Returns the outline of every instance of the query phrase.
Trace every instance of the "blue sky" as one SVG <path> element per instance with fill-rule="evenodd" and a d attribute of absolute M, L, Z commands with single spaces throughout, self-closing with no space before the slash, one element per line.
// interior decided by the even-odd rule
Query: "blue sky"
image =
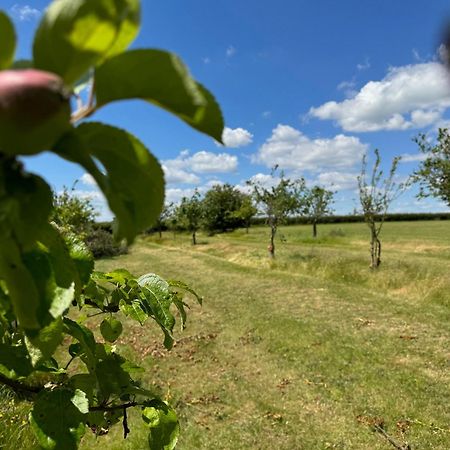
<path fill-rule="evenodd" d="M 450 4 L 443 0 L 345 0 L 338 2 L 334 0 L 231 0 L 214 2 L 203 0 L 168 0 L 157 2 L 143 0 L 142 31 L 133 48 L 154 47 L 177 52 L 186 63 L 195 77 L 214 93 L 222 107 L 227 127 L 225 138 L 226 147 L 219 147 L 213 140 L 194 131 L 167 113 L 142 102 L 123 102 L 112 105 L 96 114 L 93 118 L 128 129 L 141 139 L 164 165 L 167 182 L 167 200 L 174 201 L 198 188 L 203 192 L 216 182 L 228 182 L 241 186 L 252 176 L 265 181 L 272 165 L 277 164 L 290 176 L 303 176 L 310 182 L 332 187 L 337 191 L 335 210 L 339 213 L 350 213 L 357 206 L 355 186 L 363 152 L 379 148 L 386 168 L 394 155 L 404 155 L 398 178 L 403 179 L 417 167 L 419 155 L 412 138 L 420 132 L 435 134 L 437 127 L 450 124 L 450 81 L 446 80 L 439 56 L 439 38 L 443 25 L 450 15 Z M 43 175 L 56 191 L 80 178 L 77 188 L 80 195 L 91 195 L 103 218 L 109 218 L 103 200 L 81 168 L 64 162 L 48 154 L 26 159 L 28 169 Z M 43 0 L 23 2 L 3 0 L 1 7 L 13 17 L 19 36 L 18 58 L 30 57 L 33 33 L 48 2 Z M 416 201 L 414 188 L 403 195 L 393 207 L 392 211 L 448 211 L 445 205 L 434 199 Z"/>

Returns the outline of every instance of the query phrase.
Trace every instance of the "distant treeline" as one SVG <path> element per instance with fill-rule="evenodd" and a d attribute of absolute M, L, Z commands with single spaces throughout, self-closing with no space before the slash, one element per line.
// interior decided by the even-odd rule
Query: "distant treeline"
<path fill-rule="evenodd" d="M 395 213 L 386 215 L 385 221 L 411 221 L 434 220 L 450 220 L 450 213 Z M 322 217 L 319 222 L 323 224 L 330 223 L 349 223 L 364 222 L 364 215 L 332 215 L 330 216 Z M 286 225 L 307 224 L 311 221 L 306 217 L 297 216 L 299 217 L 288 217 L 286 220 Z M 112 222 L 103 221 L 105 222 L 96 222 L 95 227 L 111 233 L 113 232 L 113 226 Z M 266 219 L 263 217 L 254 217 L 251 221 L 251 225 L 264 225 Z M 147 230 L 147 232 L 155 232 L 159 230 L 156 228 Z M 163 225 L 161 230 L 166 231 L 167 227 Z"/>
<path fill-rule="evenodd" d="M 450 220 L 450 213 L 391 213 L 393 214 L 386 214 L 385 221 L 410 221 L 433 220 Z M 325 216 L 319 219 L 319 223 L 325 224 L 326 223 L 347 223 L 364 222 L 364 215 L 331 215 L 329 216 Z M 311 223 L 309 217 L 299 216 L 294 217 L 288 217 L 286 220 L 286 225 L 305 224 Z M 253 225 L 261 225 L 265 223 L 266 219 L 263 217 L 253 217 L 251 223 Z"/>

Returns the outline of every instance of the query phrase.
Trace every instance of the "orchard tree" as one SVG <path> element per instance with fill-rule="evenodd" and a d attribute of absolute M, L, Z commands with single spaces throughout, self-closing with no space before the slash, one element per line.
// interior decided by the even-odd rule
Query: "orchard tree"
<path fill-rule="evenodd" d="M 261 214 L 265 216 L 266 220 L 266 224 L 270 227 L 270 239 L 268 249 L 270 259 L 275 257 L 275 239 L 278 228 L 280 224 L 284 223 L 287 217 L 299 210 L 301 201 L 305 187 L 305 182 L 303 178 L 291 180 L 285 177 L 282 171 L 278 180 L 276 176 L 277 165 L 271 171 L 272 180 L 274 185 L 270 187 L 265 186 L 260 180 L 250 180 L 246 183 L 252 188 L 252 194 L 256 204 Z"/>
<path fill-rule="evenodd" d="M 244 198 L 244 194 L 231 185 L 227 183 L 222 185 L 218 184 L 214 186 L 206 192 L 203 201 L 203 226 L 208 233 L 213 233 L 217 231 L 222 232 L 235 229 L 242 225 L 242 221 L 236 213 L 241 208 Z"/>
<path fill-rule="evenodd" d="M 250 225 L 251 223 L 251 219 L 256 215 L 258 211 L 256 207 L 254 206 L 252 198 L 249 194 L 241 193 L 241 204 L 238 210 L 233 213 L 233 214 L 243 225 L 246 229 L 246 233 L 248 234 Z"/>
<path fill-rule="evenodd" d="M 159 216 L 158 217 L 154 228 L 156 228 L 158 232 L 160 240 L 162 237 L 162 227 L 167 226 L 167 222 L 169 221 L 171 217 L 174 213 L 174 206 L 173 201 L 172 203 L 164 205 L 162 210 Z"/>
<path fill-rule="evenodd" d="M 89 197 L 82 197 L 75 195 L 75 189 L 76 183 L 70 190 L 65 186 L 62 192 L 53 194 L 53 211 L 52 209 L 50 220 L 63 229 L 75 233 L 81 237 L 86 236 L 93 223 L 98 215 Z"/>
<path fill-rule="evenodd" d="M 41 20 L 34 38 L 32 61 L 14 64 L 15 34 L 13 25 L 5 13 L 0 12 L 0 382 L 34 401 L 29 420 L 40 448 L 75 450 L 88 429 L 101 436 L 121 420 L 125 437 L 130 433 L 127 417 L 128 408 L 139 408 L 148 432 L 148 444 L 151 449 L 173 449 L 177 441 L 179 426 L 174 410 L 133 378 L 140 369 L 118 353 L 114 344 L 123 330 L 117 312 L 142 324 L 151 318 L 161 328 L 166 348 L 172 348 L 176 308 L 183 326 L 186 316 L 183 292 L 192 290 L 182 283 L 164 280 L 154 273 L 136 277 L 122 268 L 108 273 L 94 271 L 94 261 L 83 242 L 51 222 L 53 204 L 52 192 L 44 179 L 25 170 L 21 157 L 49 151 L 81 167 L 93 177 L 117 219 L 116 238 L 131 243 L 139 232 L 155 223 L 164 204 L 164 176 L 160 164 L 141 142 L 127 131 L 95 121 L 83 122 L 111 102 L 129 99 L 141 99 L 162 107 L 195 128 L 221 142 L 223 120 L 218 106 L 209 92 L 193 79 L 178 57 L 165 51 L 152 49 L 126 50 L 139 32 L 141 11 L 139 0 L 57 0 L 51 3 Z M 81 310 L 81 316 L 104 315 L 99 331 L 104 341 L 99 341 L 88 326 L 89 321 L 75 321 L 71 309 Z M 72 103 L 72 94 L 80 83 L 86 83 L 88 92 Z"/>
<path fill-rule="evenodd" d="M 420 191 L 418 195 L 421 198 L 432 196 L 441 199 L 450 208 L 450 130 L 447 128 L 440 128 L 438 132 L 437 143 L 431 143 L 425 134 L 421 134 L 413 140 L 418 144 L 422 153 L 425 155 L 426 159 L 420 163 L 420 168 L 413 174 L 413 180 L 420 183 Z"/>
<path fill-rule="evenodd" d="M 374 269 L 378 268 L 381 262 L 381 247 L 380 234 L 389 208 L 392 203 L 403 191 L 406 187 L 408 183 L 397 183 L 394 178 L 401 157 L 394 157 L 388 176 L 384 178 L 384 173 L 380 166 L 381 164 L 381 159 L 378 148 L 375 151 L 375 161 L 372 169 L 367 174 L 367 155 L 363 156 L 361 173 L 358 177 L 359 198 L 364 218 L 370 230 L 370 243 L 371 263 L 370 267 Z"/>
<path fill-rule="evenodd" d="M 196 234 L 200 228 L 202 223 L 204 210 L 202 201 L 198 190 L 195 190 L 194 194 L 189 198 L 183 197 L 180 204 L 177 208 L 176 212 L 177 222 L 179 227 L 188 231 L 192 234 L 192 244 L 197 245 Z"/>
<path fill-rule="evenodd" d="M 317 223 L 325 216 L 332 214 L 333 211 L 331 205 L 333 202 L 334 192 L 317 185 L 308 190 L 307 188 L 303 203 L 303 214 L 307 216 L 313 226 L 313 237 L 317 238 Z"/>

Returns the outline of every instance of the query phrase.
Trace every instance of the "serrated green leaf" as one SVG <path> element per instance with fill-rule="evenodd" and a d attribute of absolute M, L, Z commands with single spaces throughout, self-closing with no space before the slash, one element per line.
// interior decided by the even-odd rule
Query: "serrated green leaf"
<path fill-rule="evenodd" d="M 168 283 L 158 275 L 150 273 L 142 276 L 137 280 L 139 285 L 140 285 L 147 304 L 156 320 L 162 327 L 171 332 L 175 323 L 175 319 L 170 311 L 170 307 L 172 303 L 172 297 L 170 292 Z"/>
<path fill-rule="evenodd" d="M 221 142 L 224 124 L 221 110 L 211 93 L 193 79 L 188 70 L 179 58 L 172 53 L 153 49 L 132 50 L 108 59 L 96 69 L 94 78 L 97 103 L 99 108 L 111 102 L 126 99 L 141 99 L 154 104 L 174 114 L 191 126 Z"/>
<path fill-rule="evenodd" d="M 120 310 L 127 316 L 134 320 L 138 321 L 142 326 L 148 317 L 147 313 L 141 308 L 141 302 L 138 300 L 133 300 L 129 303 L 127 303 L 122 299 L 119 304 Z"/>
<path fill-rule="evenodd" d="M 17 346 L 8 345 L 4 344 L 0 344 L 0 373 L 7 377 L 7 378 L 14 379 L 28 376 L 33 370 L 32 364 L 27 351 L 23 345 Z"/>
<path fill-rule="evenodd" d="M 140 141 L 126 131 L 99 123 L 92 122 L 82 124 L 71 133 L 66 134 L 55 146 L 54 151 L 61 156 L 82 165 L 94 178 L 107 199 L 110 208 L 116 215 L 118 222 L 117 239 L 127 238 L 128 242 L 132 242 L 137 233 L 151 225 L 156 221 L 162 208 L 164 200 L 164 177 L 162 169 L 158 161 L 154 158 Z M 98 169 L 95 160 L 99 161 L 106 171 L 105 175 Z"/>
<path fill-rule="evenodd" d="M 188 285 L 185 283 L 180 281 L 174 280 L 167 280 L 168 285 L 171 287 L 175 287 L 183 290 L 184 291 L 188 292 L 194 296 L 199 304 L 202 305 L 203 297 L 199 296 L 197 292 Z"/>
<path fill-rule="evenodd" d="M 149 406 L 144 407 L 142 411 L 142 417 L 144 421 L 150 429 L 148 438 L 149 448 L 152 450 L 173 450 L 176 446 L 180 431 L 180 427 L 178 419 L 174 410 L 164 402 L 155 399 L 145 403 Z"/>
<path fill-rule="evenodd" d="M 130 280 L 135 278 L 128 270 L 124 269 L 117 269 L 113 271 L 105 273 L 103 272 L 94 272 L 94 279 L 99 280 L 107 281 L 112 283 L 125 284 Z"/>
<path fill-rule="evenodd" d="M 115 342 L 121 334 L 123 329 L 122 323 L 118 320 L 113 317 L 108 317 L 103 320 L 100 326 L 100 330 L 103 337 L 106 341 L 111 342 Z"/>
<path fill-rule="evenodd" d="M 16 37 L 14 27 L 11 21 L 7 15 L 2 11 L 0 11 L 0 70 L 8 68 L 13 62 L 16 45 Z"/>
<path fill-rule="evenodd" d="M 58 450 L 76 450 L 85 432 L 84 420 L 89 407 L 87 398 L 84 392 L 78 389 L 74 391 L 64 388 L 60 388 L 50 391 L 44 391 L 38 395 L 30 415 L 30 421 L 39 443 L 43 449 Z"/>
<path fill-rule="evenodd" d="M 140 19 L 140 2 L 136 0 L 58 0 L 51 3 L 41 21 L 35 36 L 33 48 L 33 57 L 35 66 L 39 69 L 50 71 L 56 73 L 62 77 L 67 84 L 73 84 L 80 78 L 92 67 L 107 57 L 121 52 L 133 41 L 138 32 Z"/>

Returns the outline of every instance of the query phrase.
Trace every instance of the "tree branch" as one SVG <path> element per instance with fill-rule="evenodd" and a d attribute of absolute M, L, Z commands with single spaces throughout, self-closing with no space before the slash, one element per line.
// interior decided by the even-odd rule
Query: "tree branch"
<path fill-rule="evenodd" d="M 140 406 L 141 404 L 137 402 L 130 402 L 124 404 L 109 406 L 98 406 L 90 407 L 89 410 L 92 411 L 105 411 L 103 412 L 113 411 L 121 409 L 127 410 L 126 409 L 131 407 Z"/>
<path fill-rule="evenodd" d="M 0 375 L 0 383 L 5 385 L 9 387 L 16 392 L 19 392 L 28 396 L 35 395 L 45 388 L 42 386 L 31 386 L 20 382 L 16 380 L 13 380 L 1 374 Z"/>

